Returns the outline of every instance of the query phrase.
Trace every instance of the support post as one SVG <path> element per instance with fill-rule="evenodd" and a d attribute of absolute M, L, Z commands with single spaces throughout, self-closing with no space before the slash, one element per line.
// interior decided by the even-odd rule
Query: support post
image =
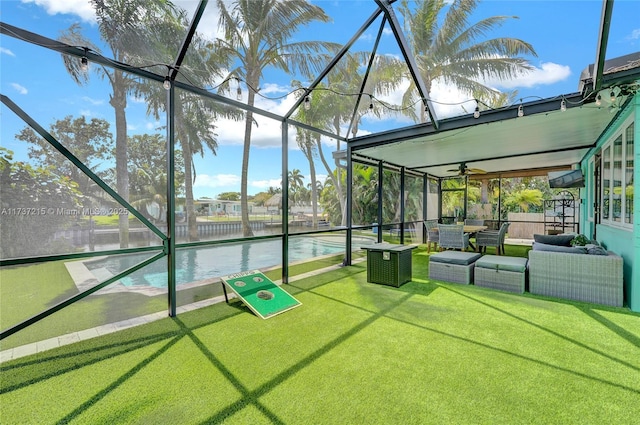
<path fill-rule="evenodd" d="M 175 140 L 174 136 L 175 132 L 175 89 L 172 83 L 167 93 L 167 172 L 167 239 L 165 242 L 165 254 L 167 255 L 168 287 L 168 308 L 170 317 L 175 317 L 177 306 L 175 259 L 175 252 L 176 248 L 175 237 L 175 166 L 174 157 L 175 151 L 174 146 Z"/>

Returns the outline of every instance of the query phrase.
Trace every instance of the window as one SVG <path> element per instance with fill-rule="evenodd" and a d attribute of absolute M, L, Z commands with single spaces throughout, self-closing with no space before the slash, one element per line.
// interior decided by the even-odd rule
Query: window
<path fill-rule="evenodd" d="M 632 120 L 621 127 L 620 133 L 615 135 L 612 141 L 605 145 L 602 158 L 602 189 L 601 193 L 602 199 L 602 222 L 613 225 L 627 227 L 633 227 L 633 190 L 634 158 L 634 124 Z"/>

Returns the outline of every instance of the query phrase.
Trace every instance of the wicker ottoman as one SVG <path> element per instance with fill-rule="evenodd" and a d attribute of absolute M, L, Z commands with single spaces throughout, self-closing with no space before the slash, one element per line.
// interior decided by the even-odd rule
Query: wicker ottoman
<path fill-rule="evenodd" d="M 527 263 L 527 258 L 489 255 L 485 255 L 475 263 L 475 268 L 474 272 L 475 278 L 475 285 L 511 292 L 520 293 L 525 293 L 525 282 Z"/>
<path fill-rule="evenodd" d="M 439 280 L 464 284 L 469 284 L 473 282 L 474 274 L 474 263 L 482 256 L 478 253 L 472 253 L 453 251 L 444 251 L 430 256 L 429 265 L 429 278 Z"/>

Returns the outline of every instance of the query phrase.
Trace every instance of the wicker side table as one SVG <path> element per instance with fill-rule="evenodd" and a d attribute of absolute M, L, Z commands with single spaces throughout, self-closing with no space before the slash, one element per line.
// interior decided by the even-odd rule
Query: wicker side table
<path fill-rule="evenodd" d="M 396 245 L 384 243 L 361 246 L 361 248 L 367 250 L 367 282 L 388 285 L 398 287 L 412 279 L 412 251 L 417 246 Z"/>
<path fill-rule="evenodd" d="M 475 280 L 475 285 L 500 290 L 517 293 L 525 293 L 525 288 L 527 259 L 519 257 L 498 256 L 492 255 L 485 255 L 475 263 L 475 268 L 474 272 Z"/>

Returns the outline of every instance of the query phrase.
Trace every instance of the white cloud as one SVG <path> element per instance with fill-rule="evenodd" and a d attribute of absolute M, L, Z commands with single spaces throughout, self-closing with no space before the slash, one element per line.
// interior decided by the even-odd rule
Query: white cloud
<path fill-rule="evenodd" d="M 279 147 L 282 145 L 282 131 L 281 122 L 258 114 L 253 114 L 255 122 L 252 130 L 251 145 L 258 148 Z M 215 122 L 218 144 L 221 145 L 242 145 L 244 141 L 244 129 L 245 123 L 244 119 L 239 121 L 234 121 L 230 119 L 220 119 Z M 282 99 L 266 99 L 256 95 L 255 107 L 282 116 L 288 112 L 295 102 L 296 98 L 294 94 L 290 94 Z M 289 93 L 292 88 L 285 86 L 280 86 L 273 84 L 265 85 L 265 89 L 260 91 L 262 95 L 274 97 L 279 93 Z M 289 132 L 290 148 L 297 149 L 295 142 L 295 128 L 290 126 Z M 243 95 L 246 100 L 246 90 L 243 90 Z"/>
<path fill-rule="evenodd" d="M 640 39 L 640 28 L 632 30 L 629 36 L 627 36 L 627 39 L 633 40 L 637 40 Z"/>
<path fill-rule="evenodd" d="M 276 178 L 278 179 L 258 180 L 248 182 L 248 185 L 255 188 L 262 189 L 267 189 L 270 187 L 280 187 L 281 183 L 281 178 Z"/>
<path fill-rule="evenodd" d="M 11 83 L 11 85 L 19 94 L 26 95 L 28 92 L 28 90 L 23 86 L 17 83 Z"/>
<path fill-rule="evenodd" d="M 0 47 L 0 53 L 2 54 L 6 54 L 10 56 L 15 56 L 15 54 L 10 50 L 6 48 L 2 47 Z"/>
<path fill-rule="evenodd" d="M 87 96 L 83 96 L 82 99 L 85 102 L 95 106 L 99 106 L 104 104 L 104 100 L 100 99 L 94 99 Z"/>
<path fill-rule="evenodd" d="M 147 130 L 152 131 L 156 131 L 160 129 L 163 125 L 160 121 L 155 121 L 153 122 L 146 122 L 145 127 Z"/>
<path fill-rule="evenodd" d="M 198 174 L 194 184 L 194 188 L 196 187 L 215 188 L 231 186 L 237 186 L 240 184 L 241 180 L 240 176 L 232 174 L 222 174 L 212 175 L 202 174 Z"/>
<path fill-rule="evenodd" d="M 95 22 L 96 18 L 95 11 L 90 1 L 86 0 L 21 0 L 25 3 L 33 3 L 44 8 L 49 15 L 62 14 L 71 14 L 79 16 L 83 20 L 89 22 Z"/>
<path fill-rule="evenodd" d="M 80 114 L 83 116 L 88 117 L 90 117 L 94 114 L 89 110 L 80 110 Z"/>
<path fill-rule="evenodd" d="M 520 87 L 524 87 L 528 88 L 541 85 L 550 85 L 567 79 L 571 74 L 570 66 L 557 64 L 550 62 L 540 63 L 540 67 L 536 67 L 531 71 L 523 73 L 515 79 L 509 80 L 487 80 L 484 84 L 494 87 L 509 89 L 515 89 Z"/>

